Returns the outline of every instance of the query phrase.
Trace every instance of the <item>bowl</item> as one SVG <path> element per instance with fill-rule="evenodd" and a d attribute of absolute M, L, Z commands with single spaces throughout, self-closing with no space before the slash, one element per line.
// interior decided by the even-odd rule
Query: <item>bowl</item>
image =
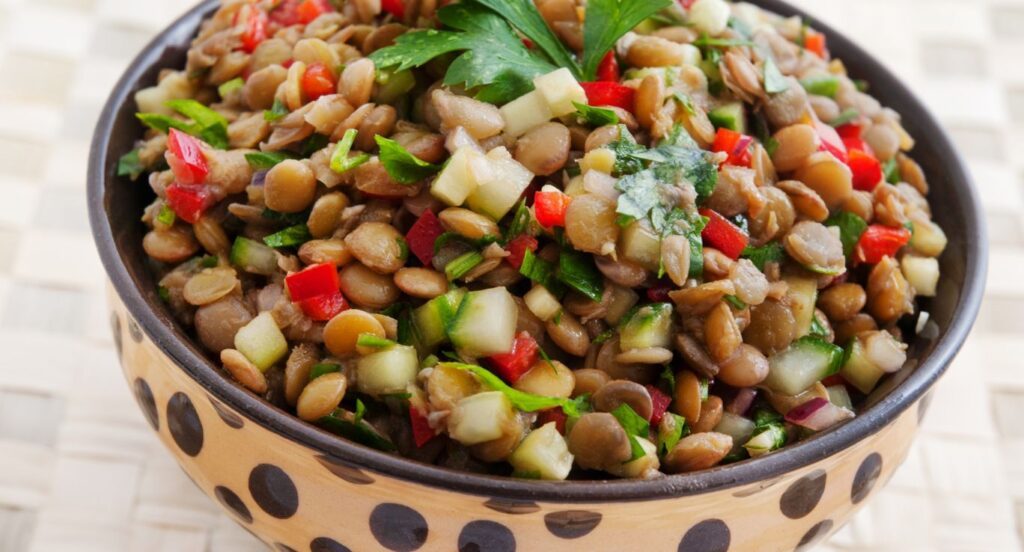
<path fill-rule="evenodd" d="M 704 552 L 808 549 L 838 529 L 884 485 L 904 460 L 929 402 L 929 393 L 964 342 L 978 310 L 985 280 L 987 243 L 975 194 L 958 154 L 935 120 L 893 74 L 840 34 L 820 24 L 834 53 L 845 61 L 852 76 L 870 81 L 874 96 L 903 115 L 905 126 L 918 141 L 914 154 L 930 179 L 935 216 L 951 239 L 941 261 L 942 277 L 937 297 L 926 306 L 931 318 L 911 346 L 909 363 L 869 399 L 871 406 L 854 420 L 765 457 L 700 472 L 648 481 L 537 482 L 462 473 L 389 455 L 338 438 L 265 403 L 226 378 L 188 336 L 159 299 L 140 244 L 144 229 L 138 216 L 153 197 L 147 186 L 116 177 L 116 162 L 143 130 L 134 117 L 133 92 L 155 82 L 160 67 L 180 66 L 201 20 L 215 9 L 217 0 L 209 0 L 190 10 L 146 46 L 113 89 L 94 134 L 88 176 L 88 198 L 93 235 L 110 281 L 111 324 L 124 374 L 147 421 L 190 478 L 252 534 L 280 550 L 342 551 L 353 550 L 543 550 L 560 548 Z M 783 15 L 805 15 L 781 1 L 763 0 L 755 3 Z"/>

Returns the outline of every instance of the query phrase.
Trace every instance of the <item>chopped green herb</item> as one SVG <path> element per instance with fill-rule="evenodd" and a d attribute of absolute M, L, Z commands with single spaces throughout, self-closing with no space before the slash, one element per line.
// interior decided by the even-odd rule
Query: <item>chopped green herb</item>
<path fill-rule="evenodd" d="M 201 257 L 199 262 L 199 266 L 203 268 L 214 268 L 218 266 L 219 262 L 219 257 L 212 255 L 206 255 Z"/>
<path fill-rule="evenodd" d="M 741 254 L 741 258 L 749 259 L 759 270 L 764 271 L 766 265 L 771 262 L 781 262 L 784 257 L 784 248 L 779 242 L 771 242 L 758 247 L 747 246 Z"/>
<path fill-rule="evenodd" d="M 624 125 L 619 125 L 619 138 L 616 140 L 604 146 L 616 154 L 616 159 L 613 171 L 618 176 L 633 174 L 643 170 L 645 166 L 644 160 L 634 157 L 634 153 L 645 151 L 645 147 L 635 142 L 632 136 Z"/>
<path fill-rule="evenodd" d="M 648 421 L 637 414 L 628 404 L 624 402 L 611 412 L 626 432 L 630 439 L 632 453 L 631 460 L 635 460 L 645 455 L 645 450 L 636 438 L 648 439 L 650 429 Z"/>
<path fill-rule="evenodd" d="M 170 303 L 171 297 L 169 289 L 163 286 L 157 286 L 157 294 L 160 299 L 165 303 Z"/>
<path fill-rule="evenodd" d="M 364 420 L 355 421 L 355 415 L 337 408 L 333 413 L 318 420 L 318 424 L 325 429 L 352 441 L 386 452 L 393 452 L 398 449 L 393 443 Z"/>
<path fill-rule="evenodd" d="M 898 184 L 902 179 L 901 170 L 900 172 L 898 161 L 896 157 L 891 157 L 883 166 L 883 172 L 887 183 L 894 184 Z"/>
<path fill-rule="evenodd" d="M 361 422 L 364 416 L 366 411 L 366 407 L 360 398 L 356 398 L 356 407 L 355 416 L 353 422 L 357 424 Z"/>
<path fill-rule="evenodd" d="M 680 91 L 675 91 L 671 97 L 675 101 L 681 105 L 686 111 L 689 115 L 695 115 L 696 113 L 695 107 L 690 96 Z"/>
<path fill-rule="evenodd" d="M 734 295 L 724 295 L 724 300 L 737 310 L 742 310 L 747 308 L 747 304 Z"/>
<path fill-rule="evenodd" d="M 614 336 L 615 332 L 611 329 L 608 329 L 595 336 L 591 341 L 592 344 L 601 344 L 605 342 L 609 339 Z"/>
<path fill-rule="evenodd" d="M 520 274 L 532 281 L 547 288 L 551 293 L 557 296 L 561 296 L 565 291 L 563 284 L 557 279 L 556 272 L 556 267 L 551 263 L 538 257 L 531 250 L 526 250 L 520 270 Z"/>
<path fill-rule="evenodd" d="M 281 162 L 294 157 L 286 152 L 253 152 L 245 154 L 245 159 L 253 169 L 260 170 L 269 169 Z"/>
<path fill-rule="evenodd" d="M 583 29 L 584 47 L 582 60 L 584 80 L 596 80 L 596 75 L 600 62 L 609 50 L 613 48 L 617 41 L 628 32 L 632 30 L 644 20 L 672 4 L 671 0 L 589 0 Z M 489 0 L 494 3 L 499 0 Z"/>
<path fill-rule="evenodd" d="M 195 100 L 189 99 L 177 99 L 166 101 L 165 105 L 190 120 L 182 120 L 160 114 L 150 113 L 137 113 L 137 118 L 145 124 L 156 130 L 166 133 L 173 128 L 202 139 L 211 146 L 220 149 L 226 149 L 229 144 L 227 133 L 228 122 L 221 114 Z"/>
<path fill-rule="evenodd" d="M 380 349 L 384 349 L 392 347 L 396 345 L 394 341 L 371 334 L 367 333 L 363 333 L 358 336 L 357 341 L 357 346 Z"/>
<path fill-rule="evenodd" d="M 222 99 L 226 98 L 231 93 L 244 87 L 245 81 L 240 77 L 227 81 L 218 86 L 218 93 Z"/>
<path fill-rule="evenodd" d="M 321 376 L 335 372 L 340 372 L 341 368 L 341 365 L 334 363 L 319 363 L 310 368 L 309 380 L 311 381 Z"/>
<path fill-rule="evenodd" d="M 525 412 L 534 412 L 559 406 L 568 417 L 578 417 L 585 407 L 588 396 L 582 396 L 572 400 L 568 399 L 539 396 L 517 390 L 509 386 L 496 375 L 480 366 L 461 363 L 446 363 L 446 365 L 462 370 L 471 372 L 484 382 L 491 389 L 502 392 L 512 403 L 515 408 Z"/>
<path fill-rule="evenodd" d="M 557 276 L 559 280 L 596 302 L 601 301 L 604 288 L 604 282 L 603 277 L 594 264 L 592 257 L 578 252 L 566 246 L 561 250 Z"/>
<path fill-rule="evenodd" d="M 263 241 L 267 246 L 275 248 L 291 247 L 300 245 L 312 239 L 307 226 L 303 224 L 292 226 L 270 235 L 264 237 Z"/>
<path fill-rule="evenodd" d="M 870 88 L 870 83 L 863 79 L 854 79 L 853 82 L 857 90 L 863 93 L 867 93 Z"/>
<path fill-rule="evenodd" d="M 844 254 L 848 259 L 853 252 L 855 247 L 864 231 L 867 229 L 867 223 L 859 216 L 850 212 L 844 211 L 839 211 L 827 219 L 824 224 L 827 226 L 837 226 L 840 230 L 840 239 L 843 245 Z"/>
<path fill-rule="evenodd" d="M 483 256 L 477 251 L 470 251 L 449 262 L 445 267 L 445 273 L 449 281 L 453 281 L 464 276 L 484 260 Z"/>
<path fill-rule="evenodd" d="M 357 129 L 350 129 L 345 132 L 342 138 L 337 144 L 330 161 L 330 168 L 335 172 L 341 174 L 353 169 L 369 161 L 370 157 L 368 154 L 364 153 L 351 157 L 349 155 L 351 148 L 358 133 Z"/>
<path fill-rule="evenodd" d="M 694 41 L 692 44 L 700 48 L 720 48 L 743 47 L 751 47 L 756 46 L 752 41 L 739 39 L 723 39 L 710 37 L 706 33 Z"/>
<path fill-rule="evenodd" d="M 146 171 L 146 167 L 142 165 L 139 155 L 139 149 L 137 148 L 125 154 L 119 159 L 116 174 L 119 176 L 126 176 L 133 180 L 137 180 L 140 175 Z"/>
<path fill-rule="evenodd" d="M 329 143 L 329 137 L 322 134 L 313 134 L 302 144 L 300 156 L 304 158 L 310 157 L 316 152 L 325 148 Z"/>
<path fill-rule="evenodd" d="M 689 434 L 690 430 L 684 417 L 668 411 L 663 419 L 663 423 L 658 429 L 658 451 L 660 456 L 664 456 L 670 452 L 682 438 Z M 665 418 L 673 420 L 667 424 L 664 423 Z M 667 427 L 668 431 L 663 431 Z"/>
<path fill-rule="evenodd" d="M 489 8 L 501 16 L 513 27 L 533 42 L 556 66 L 568 68 L 578 79 L 584 76 L 572 53 L 567 49 L 546 23 L 533 1 L 529 0 L 476 0 L 481 4 Z"/>
<path fill-rule="evenodd" d="M 675 373 L 670 364 L 666 364 L 663 369 L 659 377 L 659 381 L 664 381 L 669 389 L 674 389 L 676 384 Z"/>
<path fill-rule="evenodd" d="M 769 156 L 773 155 L 779 146 L 779 142 L 772 135 L 766 119 L 762 113 L 755 113 L 753 116 L 754 135 L 762 144 Z"/>
<path fill-rule="evenodd" d="M 276 122 L 290 113 L 287 107 L 281 100 L 277 99 L 276 98 L 270 110 L 264 110 L 264 120 L 270 122 Z"/>
<path fill-rule="evenodd" d="M 577 108 L 578 118 L 590 126 L 594 127 L 598 127 L 620 123 L 616 113 L 612 110 L 604 108 L 590 106 L 573 101 L 573 105 Z"/>
<path fill-rule="evenodd" d="M 511 219 L 508 227 L 504 234 L 503 244 L 507 244 L 510 241 L 522 235 L 534 235 L 534 227 L 538 226 L 535 222 L 533 214 L 529 207 L 526 206 L 526 200 L 522 199 L 517 205 Z"/>
<path fill-rule="evenodd" d="M 835 119 L 828 124 L 834 127 L 840 127 L 855 120 L 861 116 L 857 109 L 851 107 L 846 109 Z"/>
<path fill-rule="evenodd" d="M 789 83 L 783 75 L 774 61 L 770 56 L 765 59 L 764 66 L 764 79 L 765 91 L 769 94 L 777 94 L 786 91 L 789 87 Z"/>
<path fill-rule="evenodd" d="M 169 205 L 166 204 L 162 205 L 160 210 L 155 219 L 160 223 L 165 226 L 169 226 L 173 225 L 176 219 L 176 215 L 173 209 Z"/>
<path fill-rule="evenodd" d="M 804 78 L 799 82 L 809 94 L 827 97 L 834 98 L 838 92 L 839 88 L 839 78 L 833 75 L 821 75 Z"/>
<path fill-rule="evenodd" d="M 377 135 L 375 139 L 380 149 L 379 157 L 382 164 L 391 178 L 400 184 L 409 185 L 421 181 L 438 172 L 441 167 L 422 160 L 409 153 L 406 149 L 393 140 Z"/>
<path fill-rule="evenodd" d="M 270 221 L 291 226 L 302 224 L 308 219 L 309 215 L 308 211 L 297 213 L 282 213 L 265 207 L 261 213 L 261 217 Z"/>

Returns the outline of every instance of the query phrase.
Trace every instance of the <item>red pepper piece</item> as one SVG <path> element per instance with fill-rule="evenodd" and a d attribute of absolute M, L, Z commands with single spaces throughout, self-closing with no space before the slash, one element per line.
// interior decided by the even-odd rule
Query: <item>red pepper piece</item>
<path fill-rule="evenodd" d="M 535 193 L 534 198 L 534 211 L 536 219 L 544 228 L 565 227 L 565 215 L 568 207 L 572 200 L 571 197 L 558 190 L 542 190 Z"/>
<path fill-rule="evenodd" d="M 169 131 L 167 144 L 168 150 L 165 157 L 174 174 L 176 182 L 185 185 L 200 184 L 204 182 L 209 172 L 208 163 L 202 149 L 200 141 L 196 138 L 172 127 Z"/>
<path fill-rule="evenodd" d="M 584 82 L 580 83 L 586 93 L 589 105 L 596 106 L 612 106 L 617 107 L 633 113 L 635 105 L 635 91 L 634 89 L 615 82 L 605 82 Z"/>
<path fill-rule="evenodd" d="M 411 427 L 414 442 L 417 448 L 421 448 L 438 435 L 429 423 L 426 414 L 415 407 L 410 405 L 409 411 Z"/>
<path fill-rule="evenodd" d="M 301 0 L 282 0 L 277 6 L 271 9 L 268 16 L 272 22 L 281 27 L 287 27 L 300 23 L 298 9 Z"/>
<path fill-rule="evenodd" d="M 509 242 L 505 249 L 510 253 L 506 258 L 507 262 L 516 269 L 520 269 L 527 250 L 534 252 L 538 249 L 539 243 L 534 237 L 527 235 L 520 235 Z"/>
<path fill-rule="evenodd" d="M 869 192 L 874 190 L 883 179 L 883 169 L 881 163 L 872 155 L 859 149 L 849 149 L 847 164 L 851 169 L 853 180 L 853 186 L 855 189 Z"/>
<path fill-rule="evenodd" d="M 301 85 L 305 96 L 310 102 L 323 96 L 335 93 L 337 80 L 332 71 L 323 64 L 317 62 L 309 65 L 306 69 L 301 80 Z"/>
<path fill-rule="evenodd" d="M 285 284 L 288 290 L 291 300 L 297 302 L 329 294 L 333 294 L 339 290 L 340 285 L 337 267 L 329 263 L 312 265 L 301 271 L 290 274 L 285 278 Z"/>
<path fill-rule="evenodd" d="M 816 121 L 814 126 L 821 141 L 820 151 L 827 151 L 843 163 L 847 163 L 847 150 L 842 136 L 834 128 L 819 121 Z"/>
<path fill-rule="evenodd" d="M 405 239 L 410 251 L 417 257 L 424 266 L 430 266 L 434 253 L 435 241 L 445 232 L 443 227 L 434 213 L 429 210 L 425 210 L 409 230 Z"/>
<path fill-rule="evenodd" d="M 597 69 L 597 77 L 598 81 L 609 82 L 618 82 L 621 77 L 620 68 L 614 51 L 610 50 L 602 59 Z"/>
<path fill-rule="evenodd" d="M 296 10 L 298 18 L 298 23 L 307 24 L 313 21 L 325 13 L 329 13 L 335 11 L 328 0 L 303 0 L 298 6 Z"/>
<path fill-rule="evenodd" d="M 704 208 L 699 210 L 701 215 L 708 217 L 709 221 L 703 230 L 701 235 L 704 242 L 720 251 L 732 259 L 738 259 L 740 255 L 747 246 L 749 238 L 741 229 L 720 214 L 710 209 Z"/>
<path fill-rule="evenodd" d="M 821 380 L 822 385 L 829 387 L 837 385 L 841 385 L 845 386 L 846 382 L 844 378 L 839 374 L 835 374 L 825 378 Z"/>
<path fill-rule="evenodd" d="M 679 0 L 680 5 L 685 9 L 690 9 L 695 2 L 696 4 L 696 0 Z"/>
<path fill-rule="evenodd" d="M 348 309 L 349 305 L 340 291 L 322 295 L 299 301 L 299 304 L 304 313 L 311 319 L 315 321 L 328 321 L 341 312 Z"/>
<path fill-rule="evenodd" d="M 514 384 L 521 376 L 532 368 L 538 358 L 539 347 L 535 339 L 528 333 L 524 331 L 519 333 L 513 342 L 512 350 L 510 352 L 489 357 L 491 364 L 499 375 L 509 383 Z"/>
<path fill-rule="evenodd" d="M 725 128 L 720 128 L 717 132 L 712 147 L 712 151 L 719 152 L 724 152 L 728 154 L 728 158 L 724 163 L 728 165 L 750 167 L 752 162 L 752 156 L 750 150 L 750 146 L 753 142 L 753 138 Z"/>
<path fill-rule="evenodd" d="M 175 213 L 178 218 L 193 224 L 198 221 L 204 212 L 215 203 L 215 198 L 207 187 L 200 185 L 187 185 L 176 182 L 168 186 L 165 191 L 167 204 Z"/>
<path fill-rule="evenodd" d="M 827 48 L 826 39 L 824 34 L 808 29 L 805 34 L 804 39 L 804 48 L 823 59 L 828 59 L 829 55 Z"/>
<path fill-rule="evenodd" d="M 267 27 L 268 20 L 266 14 L 254 4 L 250 4 L 246 21 L 246 26 L 241 38 L 243 50 L 248 53 L 252 53 L 258 45 L 268 38 Z"/>
<path fill-rule="evenodd" d="M 672 398 L 666 394 L 657 387 L 649 384 L 645 386 L 651 396 L 653 408 L 650 422 L 655 425 L 659 424 L 664 416 L 672 400 Z"/>
<path fill-rule="evenodd" d="M 892 257 L 911 240 L 912 232 L 906 228 L 894 228 L 876 224 L 871 224 L 862 234 L 855 249 L 856 258 L 860 262 L 870 264 L 876 264 L 886 257 Z"/>
<path fill-rule="evenodd" d="M 647 289 L 646 294 L 649 300 L 653 302 L 665 302 L 669 300 L 668 292 L 673 288 L 673 284 L 670 280 L 658 280 L 654 285 Z"/>
<path fill-rule="evenodd" d="M 555 422 L 557 431 L 564 435 L 566 425 L 567 417 L 561 408 L 553 408 L 538 412 L 537 423 L 537 427 L 541 427 L 551 422 Z"/>
<path fill-rule="evenodd" d="M 381 0 L 381 7 L 383 12 L 391 14 L 397 19 L 404 19 L 405 15 L 405 6 L 403 0 Z"/>

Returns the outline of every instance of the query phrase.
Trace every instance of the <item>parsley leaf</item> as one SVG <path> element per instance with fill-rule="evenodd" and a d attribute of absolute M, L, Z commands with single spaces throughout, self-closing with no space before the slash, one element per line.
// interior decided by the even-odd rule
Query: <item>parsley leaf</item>
<path fill-rule="evenodd" d="M 764 79 L 765 91 L 769 94 L 777 94 L 788 90 L 789 84 L 774 61 L 770 56 L 765 59 L 764 66 Z"/>
<path fill-rule="evenodd" d="M 438 172 L 441 167 L 422 160 L 409 153 L 406 149 L 393 140 L 377 135 L 375 139 L 380 149 L 379 157 L 382 164 L 391 178 L 400 184 L 409 185 L 421 181 Z"/>
<path fill-rule="evenodd" d="M 631 460 L 635 460 L 645 455 L 645 450 L 637 439 L 640 438 L 647 439 L 649 436 L 649 422 L 640 416 L 626 403 L 622 403 L 614 410 L 611 413 L 619 422 L 630 438 L 632 454 Z"/>
<path fill-rule="evenodd" d="M 293 156 L 286 152 L 281 152 L 254 152 L 245 154 L 245 158 L 250 166 L 254 169 L 259 170 L 271 168 L 284 160 L 293 158 Z"/>
<path fill-rule="evenodd" d="M 849 258 L 860 238 L 868 226 L 864 219 L 855 214 L 845 211 L 841 211 L 834 214 L 825 221 L 825 226 L 837 226 L 840 230 L 840 239 L 843 245 L 844 255 Z"/>
<path fill-rule="evenodd" d="M 784 253 L 783 246 L 777 242 L 771 242 L 759 247 L 748 246 L 741 252 L 741 258 L 745 258 L 751 261 L 759 270 L 764 271 L 766 264 L 770 262 L 778 262 L 782 261 Z"/>
<path fill-rule="evenodd" d="M 586 80 L 596 80 L 597 68 L 605 55 L 623 35 L 630 31 L 648 17 L 672 4 L 671 0 L 590 0 L 587 4 L 587 8 L 583 32 L 584 43 L 583 60 L 583 75 Z"/>
<path fill-rule="evenodd" d="M 617 124 L 619 123 L 619 119 L 616 113 L 612 110 L 583 104 L 576 102 L 572 102 L 576 108 L 580 119 L 590 126 L 595 127 Z"/>
<path fill-rule="evenodd" d="M 658 444 L 659 455 L 663 456 L 669 453 L 681 439 L 690 433 L 690 431 L 685 418 L 679 415 L 670 412 L 665 414 L 666 418 L 670 418 L 673 422 L 666 424 L 662 424 L 668 431 L 662 431 L 662 427 L 659 427 Z"/>
<path fill-rule="evenodd" d="M 553 264 L 536 256 L 531 250 L 526 249 L 520 270 L 521 274 L 535 283 L 543 286 L 549 290 L 553 295 L 560 296 L 566 292 L 561 282 L 557 277 L 556 268 Z"/>
<path fill-rule="evenodd" d="M 525 412 L 534 412 L 559 406 L 568 417 L 578 417 L 585 407 L 588 396 L 584 395 L 572 400 L 568 399 L 540 396 L 520 391 L 509 386 L 496 375 L 481 366 L 459 363 L 445 363 L 447 366 L 472 373 L 484 382 L 483 383 L 492 389 L 501 392 L 508 398 L 515 408 Z"/>
<path fill-rule="evenodd" d="M 855 108 L 850 107 L 845 110 L 835 119 L 828 124 L 834 127 L 840 127 L 857 119 L 860 115 L 859 111 Z"/>
<path fill-rule="evenodd" d="M 273 248 L 278 248 L 295 246 L 300 245 L 308 241 L 312 238 L 306 225 L 301 224 L 292 226 L 270 235 L 266 236 L 263 240 L 266 245 Z"/>
<path fill-rule="evenodd" d="M 646 150 L 643 146 L 635 142 L 628 130 L 624 125 L 619 125 L 619 138 L 605 146 L 615 154 L 616 158 L 613 171 L 617 175 L 626 175 L 635 173 L 643 170 L 644 166 L 643 160 L 636 158 L 633 154 Z"/>
<path fill-rule="evenodd" d="M 475 0 L 480 4 L 484 5 L 502 16 L 514 27 L 534 43 L 557 66 L 568 68 L 578 79 L 584 77 L 574 56 L 565 47 L 559 38 L 552 32 L 532 0 Z M 588 8 L 588 14 L 592 14 L 593 5 L 598 2 L 591 2 Z M 628 27 L 619 36 L 632 28 L 635 24 Z M 646 3 L 641 0 L 641 4 Z"/>
<path fill-rule="evenodd" d="M 240 77 L 227 81 L 218 86 L 218 94 L 222 99 L 227 97 L 231 93 L 244 87 L 245 81 Z"/>
<path fill-rule="evenodd" d="M 270 122 L 275 122 L 287 115 L 289 111 L 284 103 L 280 99 L 275 99 L 271 109 L 264 111 L 264 120 Z"/>
<path fill-rule="evenodd" d="M 349 155 L 350 151 L 358 132 L 356 129 L 350 129 L 345 132 L 342 138 L 337 144 L 330 161 L 330 168 L 337 173 L 342 174 L 359 166 L 367 162 L 370 158 L 369 154 L 363 153 L 350 157 Z"/>
<path fill-rule="evenodd" d="M 556 70 L 557 66 L 528 50 L 510 24 L 499 15 L 485 7 L 471 3 L 460 3 L 447 6 L 437 11 L 437 18 L 450 30 L 426 30 L 407 33 L 397 38 L 394 45 L 375 51 L 370 57 L 379 69 L 404 70 L 422 66 L 436 57 L 453 52 L 463 52 L 449 65 L 444 81 L 446 85 L 462 85 L 475 90 L 479 100 L 497 104 L 505 103 L 533 90 L 532 78 Z"/>
<path fill-rule="evenodd" d="M 602 299 L 604 288 L 602 275 L 596 268 L 590 255 L 585 255 L 565 246 L 561 251 L 557 276 L 559 280 L 581 293 L 593 301 L 598 302 Z"/>
<path fill-rule="evenodd" d="M 229 144 L 227 132 L 228 122 L 224 116 L 210 108 L 193 99 L 178 99 L 168 101 L 164 104 L 170 108 L 193 121 L 190 131 L 185 131 L 202 139 L 213 147 L 220 149 L 226 149 Z"/>
<path fill-rule="evenodd" d="M 121 156 L 118 162 L 116 174 L 119 176 L 126 176 L 135 181 L 146 169 L 142 164 L 139 155 L 139 149 L 135 149 Z"/>

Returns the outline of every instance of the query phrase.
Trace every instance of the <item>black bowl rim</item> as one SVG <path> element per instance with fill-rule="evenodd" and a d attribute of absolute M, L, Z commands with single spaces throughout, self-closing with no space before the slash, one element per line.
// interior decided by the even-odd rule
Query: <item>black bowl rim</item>
<path fill-rule="evenodd" d="M 779 477 L 844 450 L 882 429 L 912 405 L 942 376 L 966 339 L 980 307 L 987 268 L 987 242 L 976 192 L 958 153 L 932 115 L 910 91 L 883 65 L 835 30 L 816 22 L 815 27 L 828 35 L 832 51 L 844 53 L 840 58 L 857 60 L 874 85 L 884 84 L 890 97 L 900 97 L 909 105 L 916 127 L 932 135 L 940 155 L 948 156 L 953 170 L 950 179 L 964 187 L 961 206 L 968 242 L 963 288 L 945 336 L 905 381 L 854 420 L 768 456 L 692 474 L 676 475 L 648 481 L 626 480 L 554 482 L 527 481 L 461 472 L 405 459 L 342 440 L 275 408 L 230 382 L 192 345 L 179 339 L 168 325 L 158 317 L 131 278 L 113 239 L 113 231 L 106 213 L 105 196 L 109 140 L 118 108 L 127 100 L 142 74 L 159 58 L 158 50 L 181 28 L 190 27 L 193 33 L 202 17 L 217 5 L 217 0 L 206 0 L 182 15 L 144 48 L 116 85 L 99 119 L 92 142 L 88 175 L 88 203 L 93 236 L 112 285 L 136 321 L 157 346 L 213 396 L 269 430 L 337 460 L 397 478 L 442 489 L 484 496 L 563 503 L 655 500 L 712 492 Z M 813 20 L 806 13 L 780 0 L 757 0 L 753 3 L 785 16 L 801 15 L 805 21 Z"/>

